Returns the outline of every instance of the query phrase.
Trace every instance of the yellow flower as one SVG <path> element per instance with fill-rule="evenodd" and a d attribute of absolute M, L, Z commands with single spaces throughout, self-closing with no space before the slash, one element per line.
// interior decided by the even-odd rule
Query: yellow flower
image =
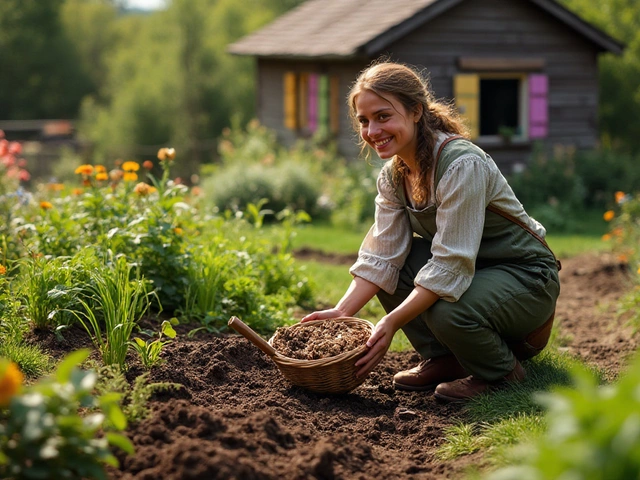
<path fill-rule="evenodd" d="M 134 192 L 139 195 L 141 196 L 145 196 L 150 194 L 156 191 L 156 188 L 143 182 L 139 182 L 134 188 Z"/>
<path fill-rule="evenodd" d="M 95 172 L 98 173 L 106 173 L 106 167 L 102 165 L 96 165 L 95 168 Z"/>
<path fill-rule="evenodd" d="M 7 270 L 5 266 L 4 265 L 0 265 L 0 275 L 5 275 Z"/>
<path fill-rule="evenodd" d="M 602 234 L 601 240 L 603 241 L 607 241 L 611 240 L 611 235 L 609 234 L 604 234 L 603 236 Z"/>
<path fill-rule="evenodd" d="M 605 212 L 603 216 L 604 220 L 608 222 L 612 220 L 615 216 L 615 212 L 613 210 L 609 210 Z"/>
<path fill-rule="evenodd" d="M 621 203 L 625 196 L 625 193 L 621 191 L 617 191 L 616 193 L 615 191 L 615 199 L 616 203 Z"/>
<path fill-rule="evenodd" d="M 85 164 L 86 165 L 81 165 L 75 169 L 75 174 L 90 175 L 93 173 L 94 169 L 95 168 L 91 165 Z"/>
<path fill-rule="evenodd" d="M 160 148 L 158 152 L 157 156 L 159 160 L 163 161 L 168 160 L 172 161 L 175 157 L 176 153 L 174 148 Z"/>
<path fill-rule="evenodd" d="M 0 360 L 0 406 L 8 406 L 12 397 L 19 392 L 22 383 L 24 379 L 24 376 L 16 364 L 7 360 Z"/>
<path fill-rule="evenodd" d="M 97 173 L 95 178 L 99 181 L 105 181 L 109 179 L 109 175 L 105 172 L 99 172 L 101 173 Z"/>
<path fill-rule="evenodd" d="M 140 167 L 138 163 L 133 161 L 127 161 L 123 163 L 122 168 L 125 171 L 130 172 L 134 172 L 138 171 Z"/>
<path fill-rule="evenodd" d="M 47 210 L 53 208 L 53 204 L 47 201 L 41 201 L 40 204 L 40 208 Z"/>
<path fill-rule="evenodd" d="M 126 171 L 123 176 L 123 180 L 126 181 L 136 181 L 138 178 L 137 174 L 133 172 Z"/>

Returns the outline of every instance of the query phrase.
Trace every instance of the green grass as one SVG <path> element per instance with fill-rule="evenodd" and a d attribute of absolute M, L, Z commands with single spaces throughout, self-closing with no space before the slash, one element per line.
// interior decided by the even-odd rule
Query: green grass
<path fill-rule="evenodd" d="M 21 342 L 17 342 L 7 339 L 0 339 L 0 358 L 4 357 L 16 363 L 22 372 L 27 378 L 34 379 L 38 378 L 51 371 L 54 365 L 52 358 L 41 350 L 38 346 L 25 344 Z"/>
<path fill-rule="evenodd" d="M 294 248 L 299 249 L 304 247 L 325 252 L 329 252 L 343 254 L 348 254 L 357 252 L 366 233 L 366 231 L 359 232 L 350 230 L 336 228 L 329 225 L 319 224 L 304 224 L 296 227 L 296 235 L 293 241 Z"/>
<path fill-rule="evenodd" d="M 560 234 L 558 235 L 548 235 L 546 239 L 550 247 L 559 259 L 566 258 L 589 252 L 602 252 L 610 250 L 611 246 L 600 238 L 602 237 L 591 234 L 584 235 Z"/>

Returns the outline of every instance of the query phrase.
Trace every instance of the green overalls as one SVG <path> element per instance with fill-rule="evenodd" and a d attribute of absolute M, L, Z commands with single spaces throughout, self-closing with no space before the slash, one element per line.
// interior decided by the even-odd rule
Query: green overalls
<path fill-rule="evenodd" d="M 448 302 L 441 299 L 423 313 L 403 327 L 404 333 L 421 356 L 426 359 L 452 353 L 469 373 L 488 381 L 499 380 L 514 369 L 516 360 L 507 343 L 521 340 L 548 320 L 554 310 L 560 288 L 556 260 L 551 251 L 522 227 L 495 213 L 486 210 L 485 223 L 476 261 L 475 274 L 470 286 L 457 302 Z M 411 250 L 401 271 L 396 291 L 392 295 L 380 290 L 378 297 L 385 310 L 389 312 L 399 305 L 414 288 L 414 278 L 431 257 L 431 242 L 436 232 L 436 206 L 432 205 L 421 211 L 414 210 L 407 202 L 403 186 L 401 181 L 396 194 L 404 201 L 414 234 Z M 436 186 L 451 163 L 462 155 L 473 153 L 486 160 L 486 153 L 467 140 L 456 140 L 447 144 L 442 151 L 436 167 Z"/>

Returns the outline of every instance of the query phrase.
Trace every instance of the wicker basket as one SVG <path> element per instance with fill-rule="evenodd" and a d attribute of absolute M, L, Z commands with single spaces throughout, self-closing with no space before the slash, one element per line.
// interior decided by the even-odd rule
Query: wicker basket
<path fill-rule="evenodd" d="M 268 343 L 236 317 L 232 317 L 229 322 L 229 326 L 243 335 L 270 356 L 285 378 L 293 384 L 317 393 L 326 393 L 337 394 L 346 393 L 354 389 L 365 381 L 366 376 L 356 377 L 356 372 L 362 367 L 356 367 L 355 362 L 365 354 L 368 348 L 364 344 L 356 349 L 334 356 L 320 359 L 310 360 L 295 359 L 283 356 L 272 347 L 273 336 Z M 296 324 L 289 328 L 307 328 L 321 322 L 332 321 L 366 325 L 371 333 L 374 327 L 371 322 L 353 317 L 342 317 L 328 320 L 319 320 Z"/>

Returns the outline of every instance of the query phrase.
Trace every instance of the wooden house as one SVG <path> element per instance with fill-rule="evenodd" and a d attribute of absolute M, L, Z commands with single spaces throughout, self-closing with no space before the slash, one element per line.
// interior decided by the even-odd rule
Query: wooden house
<path fill-rule="evenodd" d="M 598 55 L 602 53 L 620 54 L 624 48 L 622 44 L 583 20 L 553 0 L 348 0 L 309 0 L 257 31 L 228 46 L 232 54 L 254 56 L 257 60 L 257 117 L 266 126 L 276 130 L 281 141 L 289 145 L 298 138 L 311 136 L 319 130 L 334 136 L 341 154 L 354 159 L 359 151 L 348 115 L 346 100 L 350 86 L 363 68 L 381 55 L 425 69 L 436 97 L 454 101 L 465 117 L 474 141 L 490 153 L 503 170 L 508 172 L 525 167 L 537 143 L 544 149 L 559 146 L 582 149 L 594 147 L 597 141 L 598 79 Z"/>

